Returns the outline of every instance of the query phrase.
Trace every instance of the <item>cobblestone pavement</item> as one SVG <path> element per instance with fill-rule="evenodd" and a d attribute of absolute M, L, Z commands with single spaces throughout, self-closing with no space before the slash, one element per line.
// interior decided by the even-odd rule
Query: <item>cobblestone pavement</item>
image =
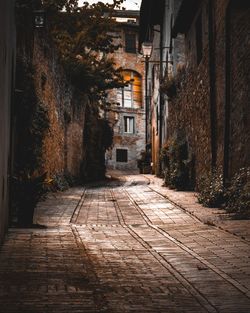
<path fill-rule="evenodd" d="M 46 201 L 40 203 L 36 211 L 35 222 L 46 226 L 46 228 L 20 229 L 11 229 L 0 252 L 0 312 L 49 313 L 89 313 L 93 312 L 120 313 L 126 312 L 197 313 L 209 312 L 246 313 L 250 312 L 250 253 L 248 237 L 237 236 L 216 226 L 212 222 L 204 223 L 200 215 L 194 213 L 196 205 L 191 197 L 182 193 L 174 199 L 170 199 L 170 191 L 153 182 L 152 175 L 122 175 L 121 179 L 85 187 L 73 188 L 67 191 L 50 195 Z M 181 197 L 189 209 L 185 210 L 173 203 L 180 201 Z"/>

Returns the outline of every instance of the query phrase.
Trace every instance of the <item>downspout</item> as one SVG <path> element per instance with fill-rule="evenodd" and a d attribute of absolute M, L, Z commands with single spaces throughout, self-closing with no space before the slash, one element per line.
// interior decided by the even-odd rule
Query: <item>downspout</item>
<path fill-rule="evenodd" d="M 148 61 L 146 58 L 145 63 L 145 136 L 146 152 L 148 151 L 148 127 L 149 113 L 148 96 Z"/>
<path fill-rule="evenodd" d="M 216 67 L 215 60 L 215 35 L 214 26 L 215 28 L 214 21 L 213 0 L 209 0 L 209 56 L 209 72 L 210 80 L 209 78 L 210 84 L 210 100 L 209 98 L 210 104 L 210 128 L 211 134 L 210 132 L 211 138 L 211 165 L 212 169 L 216 167 L 217 159 L 217 126 L 216 97 L 216 84 L 215 65 Z"/>
<path fill-rule="evenodd" d="M 225 27 L 226 31 L 225 58 L 225 93 L 224 116 L 224 156 L 223 173 L 224 185 L 229 176 L 229 156 L 230 134 L 230 115 L 231 93 L 231 75 L 230 71 L 231 67 L 231 37 L 230 39 L 231 31 L 230 23 L 231 15 L 231 3 L 229 3 L 229 4 L 226 11 L 226 20 L 225 18 L 226 23 Z"/>
<path fill-rule="evenodd" d="M 8 174 L 9 175 L 8 182 L 8 191 L 9 189 L 8 200 L 9 210 L 8 223 L 10 227 L 10 225 L 12 221 L 12 203 L 13 195 L 12 197 L 13 192 L 12 187 L 12 178 L 14 171 L 14 160 L 15 146 L 14 148 L 15 140 L 15 136 L 14 138 L 16 123 L 14 109 L 15 104 L 16 106 L 16 95 L 17 91 L 15 91 L 16 77 L 16 61 L 17 55 L 16 57 L 17 52 L 16 50 L 17 48 L 16 31 L 15 16 L 14 18 L 15 5 L 13 0 L 12 8 L 13 12 L 12 19 L 12 43 L 13 47 L 12 62 L 13 66 L 12 71 L 12 92 L 11 96 L 10 119 L 10 144 L 9 151 Z"/>
<path fill-rule="evenodd" d="M 159 90 L 160 101 L 160 105 L 159 110 L 160 110 L 159 115 L 159 152 L 158 150 L 159 156 L 159 174 L 161 174 L 162 168 L 162 166 L 160 158 L 160 153 L 162 146 L 162 128 L 163 122 L 162 124 L 163 114 L 163 101 L 164 99 L 161 90 Z M 161 22 L 160 29 L 160 69 L 159 67 L 160 74 L 159 76 L 160 84 L 162 83 L 163 73 L 163 27 Z"/>

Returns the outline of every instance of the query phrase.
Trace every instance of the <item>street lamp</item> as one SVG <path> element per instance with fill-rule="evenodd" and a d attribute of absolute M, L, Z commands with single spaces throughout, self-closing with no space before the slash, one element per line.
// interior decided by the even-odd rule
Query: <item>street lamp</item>
<path fill-rule="evenodd" d="M 141 48 L 142 54 L 145 59 L 145 133 L 146 153 L 148 150 L 148 128 L 149 112 L 148 93 L 148 70 L 149 58 L 151 57 L 153 46 L 152 42 L 147 41 L 142 43 Z"/>
<path fill-rule="evenodd" d="M 146 60 L 147 62 L 150 57 L 151 56 L 153 47 L 152 42 L 143 42 L 141 47 L 142 49 L 142 54 L 143 56 Z"/>

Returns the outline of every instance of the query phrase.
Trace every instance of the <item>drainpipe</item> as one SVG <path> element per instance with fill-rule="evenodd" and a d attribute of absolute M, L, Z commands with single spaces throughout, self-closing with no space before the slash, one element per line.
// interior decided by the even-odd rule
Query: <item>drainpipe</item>
<path fill-rule="evenodd" d="M 215 50 L 214 23 L 213 0 L 210 0 L 209 3 L 209 56 L 209 60 L 210 92 L 210 122 L 211 134 L 210 132 L 211 140 L 211 166 L 213 169 L 216 165 L 217 153 L 217 127 L 216 122 L 217 118 L 216 105 L 216 98 L 215 89 L 216 83 L 215 66 Z"/>
<path fill-rule="evenodd" d="M 148 147 L 148 127 L 149 113 L 148 96 L 148 63 L 148 57 L 146 57 L 145 62 L 145 137 L 146 151 L 147 153 Z"/>
<path fill-rule="evenodd" d="M 230 3 L 227 8 L 226 15 L 226 23 L 225 27 L 226 31 L 226 35 L 225 56 L 225 79 L 226 77 L 225 85 L 226 83 L 225 89 L 225 93 L 224 116 L 224 156 L 223 173 L 224 185 L 229 176 L 229 156 L 230 134 L 230 115 L 231 93 L 231 72 L 230 74 L 231 68 L 231 37 L 230 39 L 231 31 L 230 23 L 231 15 L 231 3 Z"/>
<path fill-rule="evenodd" d="M 161 91 L 159 89 L 160 100 L 160 104 L 159 111 L 160 109 L 159 116 L 159 157 L 160 155 L 160 151 L 162 147 L 162 128 L 163 122 L 162 124 L 163 114 L 163 108 L 164 102 L 163 104 L 164 99 Z M 159 77 L 160 81 L 160 83 L 162 82 L 163 74 L 163 33 L 163 28 L 161 24 L 160 26 L 160 67 L 159 69 L 160 73 Z M 162 168 L 160 157 L 159 158 L 159 174 L 161 174 Z"/>

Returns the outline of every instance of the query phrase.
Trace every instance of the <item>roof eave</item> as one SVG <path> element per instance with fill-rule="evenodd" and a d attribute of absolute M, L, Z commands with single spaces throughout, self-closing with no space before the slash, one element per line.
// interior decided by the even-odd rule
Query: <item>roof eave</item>
<path fill-rule="evenodd" d="M 183 0 L 176 17 L 174 23 L 173 29 L 172 30 L 172 34 L 174 38 L 180 33 L 183 34 L 187 32 L 196 14 L 198 9 L 200 6 L 202 1 L 198 0 Z"/>

